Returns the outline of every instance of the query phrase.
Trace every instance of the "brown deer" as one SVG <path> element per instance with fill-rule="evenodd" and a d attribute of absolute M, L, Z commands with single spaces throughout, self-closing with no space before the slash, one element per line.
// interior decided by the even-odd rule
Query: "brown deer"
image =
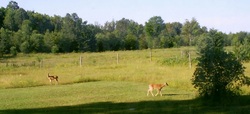
<path fill-rule="evenodd" d="M 147 94 L 148 97 L 149 93 L 150 92 L 152 96 L 156 96 L 159 94 L 162 96 L 161 89 L 166 86 L 168 86 L 168 84 L 166 83 L 162 84 L 150 84 L 149 87 Z M 157 94 L 155 95 L 154 95 L 152 91 L 154 90 L 155 88 L 157 90 Z"/>
<path fill-rule="evenodd" d="M 58 85 L 58 76 L 54 76 L 50 75 L 49 74 L 48 72 L 48 78 L 51 84 L 52 84 L 52 82 L 54 79 L 57 83 Z"/>

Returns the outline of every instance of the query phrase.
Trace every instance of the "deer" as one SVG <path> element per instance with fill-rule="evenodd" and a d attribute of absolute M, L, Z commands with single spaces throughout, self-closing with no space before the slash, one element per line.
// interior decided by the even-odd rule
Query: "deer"
<path fill-rule="evenodd" d="M 49 74 L 48 72 L 48 78 L 50 82 L 51 85 L 52 83 L 52 82 L 54 79 L 57 83 L 58 85 L 58 76 L 54 76 L 50 75 Z"/>
<path fill-rule="evenodd" d="M 168 86 L 168 84 L 166 83 L 162 84 L 149 84 L 149 88 L 147 94 L 148 97 L 149 93 L 150 92 L 152 96 L 156 96 L 159 94 L 162 96 L 161 89 L 166 86 Z M 155 88 L 157 90 L 157 94 L 155 95 L 154 95 L 152 91 L 154 90 Z"/>

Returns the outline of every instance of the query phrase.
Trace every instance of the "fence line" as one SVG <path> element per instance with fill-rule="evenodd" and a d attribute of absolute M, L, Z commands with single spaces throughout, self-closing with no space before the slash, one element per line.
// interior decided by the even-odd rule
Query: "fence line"
<path fill-rule="evenodd" d="M 66 67 L 77 66 L 81 67 L 91 65 L 102 65 L 117 64 L 125 63 L 134 62 L 138 61 L 138 64 L 142 64 L 145 62 L 150 62 L 162 60 L 166 58 L 170 58 L 174 56 L 180 56 L 182 59 L 184 56 L 188 58 L 189 62 L 189 67 L 191 68 L 192 67 L 191 58 L 195 58 L 194 51 L 190 51 L 189 53 L 186 53 L 185 50 L 170 50 L 172 51 L 165 50 L 161 50 L 147 49 L 149 50 L 135 51 L 127 52 L 123 51 L 119 52 L 96 53 L 96 54 L 89 53 L 77 54 L 77 56 L 73 54 L 72 55 L 68 54 L 63 54 L 56 56 L 51 56 L 49 55 L 35 58 L 34 55 L 32 58 L 18 59 L 2 59 L 0 62 L 0 66 L 4 66 L 9 67 L 9 66 L 14 67 L 36 67 L 41 68 L 62 67 Z"/>

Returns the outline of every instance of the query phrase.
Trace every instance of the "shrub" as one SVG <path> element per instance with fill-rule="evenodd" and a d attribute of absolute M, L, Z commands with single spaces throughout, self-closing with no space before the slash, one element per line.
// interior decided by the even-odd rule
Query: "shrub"
<path fill-rule="evenodd" d="M 16 56 L 17 54 L 17 50 L 15 46 L 12 46 L 10 49 L 11 54 L 12 56 Z"/>
<path fill-rule="evenodd" d="M 51 48 L 51 52 L 54 53 L 58 53 L 59 51 L 59 50 L 58 46 L 54 46 Z"/>
<path fill-rule="evenodd" d="M 239 95 L 240 95 L 240 87 L 244 82 L 246 78 L 244 75 L 244 68 L 243 66 L 237 58 L 232 53 L 228 53 L 224 51 L 223 37 L 222 33 L 216 32 L 218 31 L 211 30 L 199 45 L 198 48 L 200 57 L 198 57 L 198 63 L 195 72 L 194 71 L 192 82 L 195 88 L 197 88 L 199 91 L 200 96 L 207 98 L 211 98 L 214 100 L 220 100 L 223 98 L 228 98 L 232 96 Z"/>

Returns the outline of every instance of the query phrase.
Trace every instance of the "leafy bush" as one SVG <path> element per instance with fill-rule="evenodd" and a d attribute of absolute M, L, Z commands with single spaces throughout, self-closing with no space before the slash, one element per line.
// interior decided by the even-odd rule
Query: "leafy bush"
<path fill-rule="evenodd" d="M 58 46 L 53 46 L 51 50 L 52 53 L 58 53 L 59 51 L 59 50 Z"/>
<path fill-rule="evenodd" d="M 10 49 L 11 54 L 12 56 L 16 56 L 17 54 L 17 50 L 15 46 L 12 46 Z"/>
<path fill-rule="evenodd" d="M 243 66 L 237 58 L 231 53 L 229 53 L 225 52 L 224 48 L 223 39 L 222 33 L 216 32 L 218 31 L 211 30 L 199 45 L 199 53 L 200 57 L 198 57 L 198 63 L 195 71 L 193 75 L 193 79 L 192 80 L 194 87 L 198 89 L 201 96 L 206 98 L 210 98 L 217 101 L 225 98 L 229 98 L 236 95 L 240 95 L 241 90 L 240 89 L 240 85 L 241 87 L 246 79 L 244 75 L 244 68 Z"/>

